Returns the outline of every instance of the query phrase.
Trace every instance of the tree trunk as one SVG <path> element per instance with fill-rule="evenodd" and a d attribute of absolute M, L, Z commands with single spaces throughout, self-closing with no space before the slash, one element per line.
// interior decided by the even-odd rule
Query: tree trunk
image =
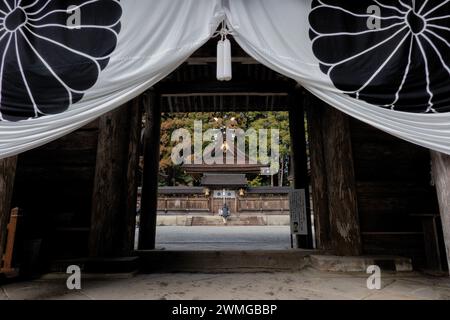
<path fill-rule="evenodd" d="M 284 177 L 285 165 L 285 161 L 284 156 L 281 161 L 281 170 L 279 180 L 279 186 L 282 187 L 284 183 Z"/>

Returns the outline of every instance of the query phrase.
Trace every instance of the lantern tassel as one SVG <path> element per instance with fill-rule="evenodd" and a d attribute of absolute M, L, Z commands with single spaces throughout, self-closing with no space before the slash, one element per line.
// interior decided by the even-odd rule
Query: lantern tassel
<path fill-rule="evenodd" d="M 231 33 L 227 28 L 223 22 L 222 25 L 222 29 L 218 33 L 221 37 L 218 43 L 217 48 L 217 79 L 220 81 L 230 81 L 232 78 L 232 62 L 231 47 L 231 43 L 227 36 Z"/>
<path fill-rule="evenodd" d="M 225 41 L 221 40 L 218 42 L 217 49 L 217 79 L 220 81 L 224 81 L 224 42 Z"/>
<path fill-rule="evenodd" d="M 224 81 L 228 81 L 232 80 L 232 64 L 231 47 L 231 43 L 229 39 L 225 39 L 224 41 L 223 56 L 223 77 Z"/>

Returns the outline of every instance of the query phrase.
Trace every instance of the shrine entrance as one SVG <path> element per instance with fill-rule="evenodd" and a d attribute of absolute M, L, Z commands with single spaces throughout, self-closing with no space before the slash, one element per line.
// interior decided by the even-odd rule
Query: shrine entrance
<path fill-rule="evenodd" d="M 156 247 L 156 227 L 198 226 L 285 227 L 283 232 L 287 234 L 285 247 L 289 248 L 291 244 L 289 235 L 290 223 L 289 194 L 292 189 L 306 190 L 307 210 L 304 230 L 308 230 L 308 235 L 296 235 L 293 247 L 308 249 L 314 248 L 312 237 L 313 231 L 309 188 L 306 123 L 304 104 L 305 95 L 295 82 L 263 66 L 247 55 L 237 44 L 233 42 L 233 80 L 220 82 L 216 78 L 216 41 L 212 40 L 191 56 L 184 64 L 154 87 L 146 96 L 146 131 L 144 135 L 143 168 L 143 178 L 139 240 L 139 250 L 148 250 Z M 216 164 L 207 164 L 203 162 L 184 164 L 178 168 L 198 182 L 189 184 L 177 183 L 161 183 L 161 175 L 167 175 L 158 168 L 163 153 L 167 151 L 167 145 L 160 145 L 159 140 L 167 144 L 166 130 L 167 118 L 174 114 L 174 119 L 185 119 L 194 114 L 199 121 L 207 115 L 206 122 L 212 122 L 212 127 L 218 129 L 230 127 L 233 120 L 238 127 L 247 117 L 259 117 L 259 126 L 268 129 L 285 130 L 289 155 L 279 165 L 284 174 L 273 173 L 264 184 L 254 185 L 253 181 L 268 168 L 258 163 L 249 163 L 248 154 L 240 155 L 237 149 L 223 150 L 225 159 L 233 159 L 232 163 Z M 225 207 L 230 216 L 225 219 L 220 216 Z M 273 179 L 282 180 L 281 184 L 274 183 Z M 237 158 L 244 158 L 243 163 L 238 163 Z M 243 126 L 243 132 L 250 128 Z"/>
<path fill-rule="evenodd" d="M 158 215 L 173 219 L 183 208 L 184 224 L 197 224 L 198 218 L 191 220 L 187 211 L 194 209 L 217 217 L 225 196 L 225 202 L 235 216 L 276 209 L 280 215 L 293 212 L 288 200 L 291 190 L 305 190 L 306 217 L 298 228 L 307 232 L 296 237 L 293 246 L 302 249 L 279 253 L 283 259 L 281 266 L 298 263 L 298 254 L 313 249 L 343 256 L 376 255 L 390 255 L 411 258 L 416 265 L 440 269 L 446 261 L 435 186 L 431 184 L 430 152 L 384 133 L 349 117 L 315 98 L 291 80 L 261 65 L 233 43 L 233 80 L 228 82 L 216 81 L 216 40 L 211 40 L 169 76 L 148 91 L 69 136 L 19 156 L 15 180 L 16 159 L 3 163 L 5 192 L 1 193 L 8 208 L 2 209 L 2 221 L 6 221 L 11 196 L 13 207 L 23 208 L 26 213 L 39 219 L 44 228 L 37 228 L 37 237 L 43 240 L 47 262 L 65 258 L 76 259 L 82 257 L 128 257 L 137 255 L 146 259 L 159 259 L 157 241 Z M 243 174 L 239 172 L 205 172 L 204 168 L 184 168 L 205 176 L 204 185 L 188 185 L 183 191 L 160 185 L 160 170 L 163 116 L 169 113 L 196 114 L 234 112 L 247 116 L 254 112 L 287 114 L 288 122 L 280 122 L 279 127 L 289 127 L 290 153 L 289 184 L 282 185 L 287 191 L 270 188 L 256 190 L 248 183 L 235 176 L 213 176 L 219 174 Z M 445 190 L 447 159 L 434 154 L 436 185 Z M 134 248 L 136 225 L 136 199 L 140 191 L 141 199 L 138 221 L 138 246 Z M 264 260 L 269 264 L 276 260 L 273 255 L 256 254 L 255 264 Z M 204 258 L 207 265 L 217 256 L 213 254 Z M 234 252 L 226 261 L 239 261 Z M 181 252 L 177 263 L 183 264 L 185 256 Z M 446 198 L 441 191 L 438 196 L 444 204 Z M 232 166 L 242 171 L 251 169 Z"/>
<path fill-rule="evenodd" d="M 295 227 L 304 232 L 295 236 L 293 247 L 307 249 L 336 247 L 341 254 L 357 255 L 362 252 L 355 183 L 348 118 L 342 113 L 327 106 L 307 93 L 292 80 L 260 64 L 247 54 L 233 41 L 232 46 L 233 77 L 231 81 L 217 81 L 216 76 L 216 41 L 213 39 L 197 51 L 180 67 L 156 85 L 144 97 L 145 102 L 146 126 L 143 144 L 143 176 L 139 242 L 138 249 L 143 250 L 151 250 L 155 248 L 156 227 L 158 223 L 158 207 L 166 206 L 169 201 L 158 196 L 160 189 L 158 184 L 161 134 L 161 115 L 169 113 L 218 112 L 239 112 L 246 114 L 253 112 L 286 112 L 290 131 L 291 165 L 289 188 L 304 190 L 306 206 L 305 217 L 301 226 L 296 223 Z M 211 212 L 218 210 L 218 202 L 211 201 Z M 346 224 L 345 234 L 340 232 L 337 226 Z M 339 191 L 342 184 L 347 185 L 345 192 Z M 234 202 L 227 200 L 232 208 L 237 207 Z M 331 218 L 329 209 L 337 213 Z M 331 243 L 331 234 L 335 235 L 334 244 Z M 329 180 L 324 174 L 325 170 L 329 171 Z M 289 201 L 283 199 L 277 203 Z M 203 188 L 197 192 L 204 193 Z M 326 142 L 322 137 L 327 136 Z"/>
<path fill-rule="evenodd" d="M 167 250 L 183 249 L 198 250 L 214 249 L 219 250 L 283 250 L 291 248 L 289 199 L 292 188 L 290 140 L 289 135 L 289 112 L 260 112 L 256 111 L 244 112 L 223 112 L 181 113 L 163 113 L 162 120 L 157 216 L 156 249 L 163 248 Z M 201 141 L 196 154 L 192 136 Z M 274 135 L 273 139 L 265 138 L 265 132 Z M 250 151 L 260 145 L 259 150 Z M 259 160 L 265 155 L 267 159 Z M 252 158 L 254 154 L 259 157 Z"/>

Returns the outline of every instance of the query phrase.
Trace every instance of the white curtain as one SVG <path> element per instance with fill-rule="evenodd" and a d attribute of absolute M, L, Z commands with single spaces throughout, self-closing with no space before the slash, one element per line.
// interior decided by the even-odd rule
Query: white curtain
<path fill-rule="evenodd" d="M 450 15 L 450 1 L 424 0 L 362 0 L 358 1 L 336 0 L 57 0 L 14 0 L 0 0 L 0 81 L 0 158 L 11 156 L 49 142 L 73 131 L 140 94 L 170 73 L 210 38 L 222 20 L 226 18 L 235 38 L 244 50 L 263 64 L 297 81 L 308 90 L 334 107 L 360 120 L 407 141 L 450 155 L 450 69 L 447 63 L 450 46 L 450 26 L 444 17 Z M 375 4 L 380 11 L 378 20 L 368 13 L 367 9 Z M 66 21 L 77 21 L 77 13 L 82 23 L 75 28 L 67 28 Z M 369 22 L 375 23 L 375 30 L 364 26 Z"/>
<path fill-rule="evenodd" d="M 298 81 L 305 88 L 332 106 L 362 121 L 400 138 L 425 147 L 445 153 L 450 155 L 450 112 L 436 113 L 414 113 L 398 111 L 373 105 L 349 96 L 338 90 L 328 76 L 321 71 L 319 61 L 313 51 L 310 35 L 310 17 L 312 5 L 312 0 L 285 0 L 281 1 L 263 0 L 227 0 L 227 17 L 234 33 L 235 38 L 242 48 L 264 65 Z M 329 25 L 331 29 L 325 31 L 332 34 L 333 23 L 331 15 L 336 12 L 353 17 L 349 12 L 348 6 L 352 6 L 353 1 L 322 0 L 314 2 L 324 10 L 322 18 L 324 23 Z M 366 9 L 371 5 L 379 5 L 382 10 L 386 6 L 393 6 L 385 15 L 394 15 L 409 10 L 398 1 L 370 1 L 357 1 Z M 448 5 L 441 7 L 434 11 L 437 16 L 448 15 Z M 429 1 L 429 6 L 424 10 L 433 10 L 432 2 L 436 8 L 444 1 Z M 440 70 L 447 82 L 450 77 L 450 73 L 441 65 Z M 358 12 L 365 24 L 370 17 L 363 12 Z M 446 98 L 450 97 L 450 88 L 447 83 Z M 335 32 L 343 32 L 337 25 Z M 417 0 L 417 7 L 424 2 Z M 349 40 L 345 38 L 345 45 L 349 45 Z M 357 76 L 350 71 L 349 77 Z M 427 109 L 427 104 L 423 103 L 423 109 Z M 369 56 L 366 63 L 372 63 Z M 407 53 L 403 61 L 408 61 Z M 450 40 L 450 32 L 446 39 Z M 402 1 L 406 4 L 412 1 Z M 347 7 L 340 5 L 346 3 Z"/>
<path fill-rule="evenodd" d="M 107 29 L 113 24 L 117 31 L 117 44 L 112 53 L 106 67 L 100 72 L 94 85 L 82 92 L 83 96 L 81 100 L 70 105 L 65 112 L 25 120 L 13 118 L 7 121 L 8 109 L 0 109 L 3 119 L 0 123 L 0 158 L 11 156 L 47 143 L 71 132 L 119 106 L 142 93 L 174 70 L 211 37 L 223 19 L 220 1 L 210 0 L 126 0 L 119 1 L 111 0 L 80 1 L 76 0 L 52 0 L 46 8 L 47 0 L 39 0 L 35 6 L 27 9 L 28 13 L 39 12 L 33 16 L 33 25 L 47 25 L 56 23 L 60 26 L 31 29 L 33 33 L 24 28 L 25 34 L 34 45 L 42 60 L 31 50 L 20 32 L 18 42 L 18 50 L 31 51 L 30 55 L 35 55 L 33 64 L 20 55 L 23 72 L 30 88 L 34 77 L 40 79 L 39 68 L 44 64 L 43 60 L 56 61 L 46 50 L 56 50 L 62 47 L 58 45 L 53 46 L 53 40 L 43 32 L 53 32 L 57 41 L 59 34 L 70 39 L 72 33 L 80 32 L 74 35 L 92 47 L 99 46 L 95 41 L 103 42 L 104 34 L 91 34 L 100 28 Z M 80 9 L 81 28 L 71 30 L 61 26 L 70 17 L 64 12 L 71 4 L 78 5 L 85 3 Z M 81 51 L 78 42 L 74 41 L 68 49 L 62 50 L 60 55 L 66 55 L 70 57 L 73 50 Z M 2 4 L 0 3 L 0 11 L 14 11 L 14 0 L 9 1 L 9 5 Z M 109 20 L 103 21 L 97 17 L 104 15 L 111 15 L 118 7 L 121 11 Z M 84 65 L 75 65 L 71 75 L 76 79 L 78 69 L 89 75 L 82 69 Z M 19 108 L 33 111 L 33 105 L 26 100 Z M 31 95 L 36 98 L 42 92 L 36 83 L 36 90 L 31 90 Z M 33 4 L 36 0 L 21 0 L 21 7 Z M 15 53 L 14 38 L 9 44 L 12 48 L 7 54 Z M 79 93 L 78 84 L 73 84 L 72 95 Z M 7 35 L 0 42 L 0 53 L 6 51 L 3 46 Z M 8 93 L 3 84 L 3 96 L 15 90 L 13 84 Z M 11 73 L 1 75 L 4 84 Z M 44 41 L 43 36 L 50 39 L 39 46 L 38 40 Z M 83 73 L 80 72 L 78 81 L 83 82 Z M 16 67 L 16 73 L 20 75 L 21 67 Z M 77 56 L 82 56 L 90 50 L 86 50 Z M 54 74 L 47 72 L 47 76 L 53 78 Z M 60 80 L 67 80 L 63 76 L 59 76 Z"/>

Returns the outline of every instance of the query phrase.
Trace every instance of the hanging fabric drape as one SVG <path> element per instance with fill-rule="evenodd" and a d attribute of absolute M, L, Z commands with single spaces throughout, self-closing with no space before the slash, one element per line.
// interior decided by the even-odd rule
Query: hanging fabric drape
<path fill-rule="evenodd" d="M 170 73 L 211 37 L 225 17 L 227 26 L 242 48 L 261 63 L 297 81 L 308 90 L 339 110 L 398 137 L 425 147 L 450 154 L 450 12 L 450 0 L 361 0 L 357 1 L 337 0 L 121 0 L 0 0 L 0 158 L 10 156 L 52 141 L 82 126 L 140 94 Z"/>
<path fill-rule="evenodd" d="M 0 158 L 14 155 L 54 140 L 75 130 L 142 93 L 174 70 L 213 35 L 223 18 L 219 1 L 201 0 L 45 0 L 0 0 L 0 56 L 1 60 L 0 77 Z"/>
<path fill-rule="evenodd" d="M 282 1 L 260 0 L 226 0 L 227 13 L 235 38 L 245 51 L 270 68 L 296 80 L 305 88 L 329 104 L 354 117 L 393 135 L 428 148 L 450 154 L 450 1 L 438 0 L 405 0 L 401 1 L 375 0 L 350 1 L 346 0 L 286 0 Z M 378 19 L 373 16 L 372 10 L 379 10 Z M 379 25 L 372 28 L 371 24 L 378 21 Z"/>

